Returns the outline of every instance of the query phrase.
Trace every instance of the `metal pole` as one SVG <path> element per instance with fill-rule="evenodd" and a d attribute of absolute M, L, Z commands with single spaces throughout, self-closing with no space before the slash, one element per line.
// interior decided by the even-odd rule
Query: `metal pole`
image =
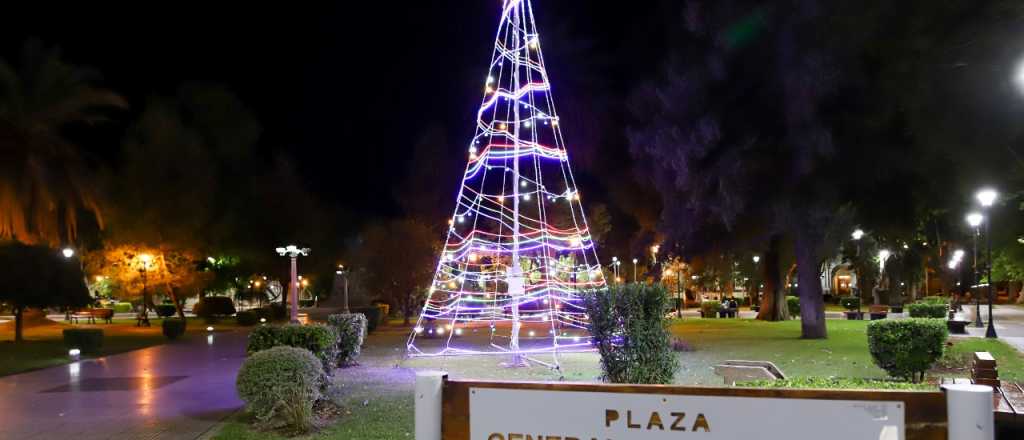
<path fill-rule="evenodd" d="M 680 301 L 679 307 L 677 309 L 679 318 L 682 318 L 682 310 L 685 309 L 685 297 L 683 291 L 682 285 L 683 279 L 681 270 L 682 270 L 681 266 L 677 271 L 677 295 Z"/>
<path fill-rule="evenodd" d="M 290 323 L 295 324 L 299 324 L 298 315 L 298 301 L 297 297 L 298 293 L 297 268 L 297 255 L 293 254 L 291 257 L 291 282 L 289 287 L 290 305 L 291 308 L 290 313 Z"/>
<path fill-rule="evenodd" d="M 992 273 L 992 258 L 991 235 L 991 230 L 990 225 L 992 221 L 992 217 L 990 214 L 986 222 L 987 259 L 987 266 L 988 302 L 988 327 L 986 333 L 986 338 L 997 338 L 998 336 L 995 329 L 993 319 L 993 311 L 994 295 Z"/>
<path fill-rule="evenodd" d="M 343 308 L 342 313 L 346 314 L 350 314 L 349 303 L 349 288 L 348 273 L 347 269 L 342 271 L 343 281 Z"/>
<path fill-rule="evenodd" d="M 978 274 L 977 260 L 978 236 L 980 233 L 980 229 L 976 227 L 975 230 L 973 245 L 973 275 L 970 288 L 976 302 L 976 314 L 975 327 L 979 328 L 983 327 L 980 308 L 980 296 L 976 295 L 974 291 L 974 287 L 979 279 Z"/>

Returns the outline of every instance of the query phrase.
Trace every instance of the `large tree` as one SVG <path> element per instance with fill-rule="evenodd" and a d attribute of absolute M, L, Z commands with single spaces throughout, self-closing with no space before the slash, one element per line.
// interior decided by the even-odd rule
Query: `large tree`
<path fill-rule="evenodd" d="M 386 223 L 370 225 L 363 233 L 355 257 L 355 265 L 365 270 L 367 287 L 398 307 L 402 312 L 406 325 L 410 323 L 410 318 L 429 287 L 439 252 L 437 236 L 429 228 L 418 222 L 411 220 L 397 220 Z"/>
<path fill-rule="evenodd" d="M 5 274 L 0 285 L 0 300 L 12 309 L 15 319 L 15 342 L 23 341 L 24 316 L 26 308 L 42 308 L 58 306 L 69 307 L 82 307 L 88 305 L 92 300 L 86 287 L 80 265 L 77 259 L 64 258 L 57 250 L 44 246 L 29 246 L 18 243 L 8 243 L 0 246 L 0 268 L 4 269 Z"/>
<path fill-rule="evenodd" d="M 98 85 L 100 76 L 95 70 L 66 63 L 59 49 L 45 46 L 38 40 L 31 40 L 25 44 L 20 63 L 16 65 L 0 58 L 0 239 L 11 239 L 27 243 L 45 243 L 53 245 L 75 241 L 81 213 L 88 212 L 99 227 L 103 225 L 100 195 L 92 181 L 85 154 L 66 135 L 69 128 L 106 121 L 110 109 L 126 107 L 126 103 L 120 96 Z"/>

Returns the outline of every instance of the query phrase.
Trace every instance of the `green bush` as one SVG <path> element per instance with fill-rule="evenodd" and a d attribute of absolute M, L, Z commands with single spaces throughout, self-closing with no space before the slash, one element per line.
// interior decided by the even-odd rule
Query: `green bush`
<path fill-rule="evenodd" d="M 201 298 L 198 303 L 193 306 L 193 313 L 197 316 L 204 318 L 213 318 L 234 315 L 236 311 L 232 298 L 220 296 L 209 296 Z"/>
<path fill-rule="evenodd" d="M 63 330 L 63 340 L 64 344 L 68 349 L 77 348 L 84 354 L 93 354 L 98 353 L 103 344 L 104 334 L 103 329 L 72 328 Z"/>
<path fill-rule="evenodd" d="M 163 320 L 162 325 L 162 331 L 165 337 L 166 337 L 170 340 L 175 340 L 185 332 L 186 326 L 186 321 L 179 318 L 168 318 Z"/>
<path fill-rule="evenodd" d="M 366 318 L 363 314 L 355 313 L 341 314 L 329 315 L 327 320 L 329 325 L 333 326 L 336 330 L 338 334 L 338 365 L 343 366 L 355 363 L 360 354 L 362 345 L 367 331 L 367 322 Z"/>
<path fill-rule="evenodd" d="M 893 380 L 823 377 L 801 377 L 792 379 L 772 380 L 758 380 L 742 382 L 737 382 L 735 386 L 757 388 L 836 389 L 896 390 L 915 391 L 934 391 L 938 388 L 934 384 L 922 383 L 911 383 Z"/>
<path fill-rule="evenodd" d="M 256 312 L 251 310 L 249 311 L 243 311 L 237 312 L 235 318 L 238 325 L 245 326 L 251 326 L 256 325 L 259 321 L 259 317 Z"/>
<path fill-rule="evenodd" d="M 855 296 L 850 296 L 848 297 L 842 297 L 839 301 L 840 305 L 844 308 L 849 311 L 855 311 L 859 309 L 861 302 L 860 298 Z"/>
<path fill-rule="evenodd" d="M 789 314 L 792 319 L 800 315 L 800 301 L 799 297 L 795 296 L 786 296 L 786 303 Z"/>
<path fill-rule="evenodd" d="M 119 302 L 112 305 L 113 310 L 114 308 L 115 313 L 129 313 L 133 311 L 133 307 L 131 303 L 127 302 Z"/>
<path fill-rule="evenodd" d="M 322 363 L 322 368 L 329 376 L 338 362 L 338 332 L 332 327 L 320 324 L 301 325 L 297 324 L 289 324 L 285 325 L 270 325 L 257 327 L 249 336 L 247 348 L 248 355 L 277 346 L 288 346 L 301 348 L 311 351 Z"/>
<path fill-rule="evenodd" d="M 357 307 L 351 308 L 351 312 L 363 314 L 367 320 L 367 331 L 371 333 L 383 322 L 384 316 L 380 307 L 376 306 L 369 306 L 365 307 Z"/>
<path fill-rule="evenodd" d="M 165 318 L 170 317 L 175 315 L 177 311 L 175 306 L 172 304 L 159 304 L 154 307 L 156 314 L 160 317 Z"/>
<path fill-rule="evenodd" d="M 712 318 L 716 317 L 717 313 L 722 309 L 722 305 L 720 301 L 714 300 L 706 300 L 701 302 L 700 308 L 704 318 Z"/>
<path fill-rule="evenodd" d="M 665 316 L 668 309 L 668 298 L 662 285 L 633 284 L 618 285 L 584 295 L 584 304 L 590 320 L 588 327 L 601 358 L 602 378 L 606 381 L 614 383 L 654 384 L 665 384 L 672 383 L 674 375 L 679 366 L 678 360 L 672 349 Z"/>
<path fill-rule="evenodd" d="M 289 319 L 288 309 L 285 305 L 278 303 L 274 303 L 265 307 L 266 312 L 266 318 L 270 321 L 285 321 Z"/>
<path fill-rule="evenodd" d="M 279 346 L 254 353 L 245 360 L 238 373 L 236 387 L 240 398 L 245 402 L 247 411 L 251 412 L 260 423 L 268 427 L 278 428 L 286 426 L 299 431 L 306 431 L 311 427 L 313 420 L 313 405 L 321 396 L 324 373 L 320 362 L 314 354 L 302 348 Z"/>
<path fill-rule="evenodd" d="M 912 318 L 901 320 L 881 320 L 869 322 L 867 329 L 867 334 L 869 350 L 876 365 L 888 372 L 891 376 L 917 382 L 922 380 L 926 371 L 942 356 L 945 343 L 948 337 L 946 323 L 938 319 L 925 319 Z"/>
<path fill-rule="evenodd" d="M 913 318 L 946 318 L 948 315 L 948 306 L 945 304 L 935 304 L 919 302 L 908 305 L 909 316 Z"/>
<path fill-rule="evenodd" d="M 930 304 L 935 304 L 948 305 L 949 299 L 943 296 L 927 296 L 922 298 L 918 301 L 919 303 Z"/>

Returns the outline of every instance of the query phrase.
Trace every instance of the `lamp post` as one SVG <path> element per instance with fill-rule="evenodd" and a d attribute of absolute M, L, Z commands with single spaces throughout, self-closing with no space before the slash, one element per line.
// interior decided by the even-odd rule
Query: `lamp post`
<path fill-rule="evenodd" d="M 754 301 L 758 300 L 759 294 L 759 289 L 757 288 L 758 278 L 758 266 L 760 259 L 760 255 L 754 255 L 752 259 L 754 266 L 754 270 L 752 276 L 751 282 L 750 289 L 753 294 L 750 299 L 750 306 L 753 307 L 754 305 Z"/>
<path fill-rule="evenodd" d="M 988 293 L 988 308 L 989 320 L 986 332 L 986 338 L 997 338 L 998 336 L 995 329 L 993 319 L 993 311 L 994 295 L 992 275 L 992 258 L 991 235 L 991 228 L 992 216 L 990 212 L 987 221 L 985 222 L 987 255 L 986 262 Z M 985 188 L 977 192 L 976 198 L 981 205 L 986 210 L 992 206 L 999 195 L 994 189 L 989 188 Z"/>
<path fill-rule="evenodd" d="M 147 276 L 153 260 L 153 256 L 147 253 L 141 253 L 138 257 L 141 264 L 139 268 L 140 275 L 142 280 L 143 288 L 142 294 L 143 298 L 143 305 L 142 316 L 148 323 L 148 310 L 151 302 L 149 299 L 147 289 Z"/>
<path fill-rule="evenodd" d="M 336 274 L 342 276 L 343 286 L 343 295 L 342 314 L 350 314 L 349 306 L 348 287 L 349 287 L 348 278 L 348 270 L 346 270 L 343 264 L 339 264 Z"/>
<path fill-rule="evenodd" d="M 865 233 L 862 229 L 858 228 L 852 232 L 851 236 L 856 244 L 856 251 L 855 258 L 857 262 L 854 267 L 857 284 L 857 288 L 856 290 L 858 299 L 857 304 L 858 304 L 857 313 L 857 319 L 862 319 L 861 298 L 862 297 L 860 283 L 862 280 L 860 268 L 860 253 L 861 246 L 860 241 L 863 237 Z"/>
<path fill-rule="evenodd" d="M 299 248 L 294 245 L 287 245 L 289 246 L 276 248 L 277 253 L 281 256 L 286 256 L 290 258 L 291 266 L 291 281 L 289 285 L 290 320 L 293 325 L 299 323 L 298 316 L 298 291 L 297 268 L 297 258 L 300 256 L 309 256 L 310 248 Z"/>
<path fill-rule="evenodd" d="M 971 282 L 972 294 L 975 298 L 976 304 L 976 312 L 975 327 L 979 328 L 983 327 L 980 308 L 980 296 L 974 295 L 973 286 L 977 284 L 978 276 L 977 258 L 978 242 L 978 238 L 980 234 L 980 226 L 984 219 L 983 215 L 976 212 L 972 212 L 967 215 L 966 219 L 969 225 L 974 229 L 973 240 L 972 281 Z"/>
<path fill-rule="evenodd" d="M 632 259 L 633 267 L 633 282 L 636 283 L 637 281 L 637 265 L 638 261 L 637 257 Z"/>

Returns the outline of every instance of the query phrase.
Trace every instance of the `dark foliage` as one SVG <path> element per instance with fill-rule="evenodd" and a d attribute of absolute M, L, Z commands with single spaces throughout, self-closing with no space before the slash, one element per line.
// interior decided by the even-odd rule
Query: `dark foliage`
<path fill-rule="evenodd" d="M 666 291 L 660 286 L 635 283 L 625 285 L 621 284 L 585 295 L 585 304 L 590 321 L 589 330 L 600 355 L 604 381 L 615 383 L 662 384 L 671 383 L 680 363 L 673 351 L 665 317 L 668 310 Z"/>
<path fill-rule="evenodd" d="M 103 345 L 104 333 L 102 329 L 73 328 L 73 329 L 63 329 L 63 341 L 65 346 L 70 349 L 77 348 L 84 354 L 97 354 Z"/>
<path fill-rule="evenodd" d="M 327 375 L 331 375 L 338 362 L 338 334 L 335 328 L 326 325 L 314 324 L 308 325 L 289 324 L 285 325 L 275 326 L 270 325 L 258 327 L 250 333 L 246 351 L 249 355 L 270 348 L 278 346 L 288 346 L 301 348 L 311 351 L 322 363 L 322 367 Z"/>
<path fill-rule="evenodd" d="M 869 350 L 876 365 L 885 370 L 892 376 L 916 382 L 923 380 L 925 372 L 942 356 L 945 343 L 948 337 L 948 331 L 944 321 L 937 319 L 906 319 L 902 320 L 885 320 L 873 321 L 868 325 L 867 334 Z"/>
<path fill-rule="evenodd" d="M 181 336 L 186 331 L 186 321 L 179 318 L 168 318 L 163 320 L 162 325 L 162 331 L 165 337 L 171 340 L 174 340 Z"/>

